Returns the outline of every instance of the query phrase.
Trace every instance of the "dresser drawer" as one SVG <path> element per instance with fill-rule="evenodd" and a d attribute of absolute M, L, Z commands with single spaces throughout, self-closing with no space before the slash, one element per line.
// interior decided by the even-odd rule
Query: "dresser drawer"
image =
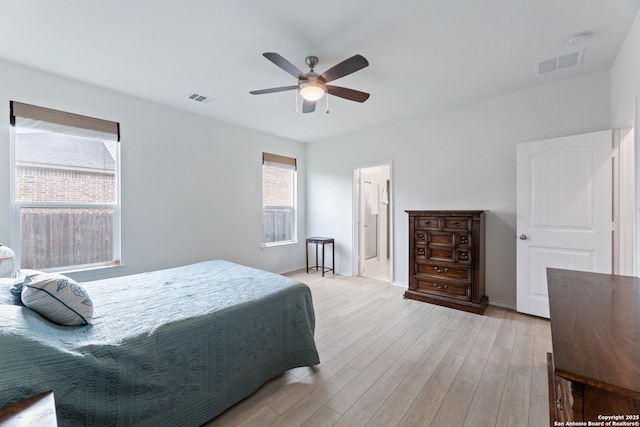
<path fill-rule="evenodd" d="M 471 218 L 467 217 L 444 217 L 444 230 L 448 231 L 471 230 Z"/>
<path fill-rule="evenodd" d="M 432 245 L 449 246 L 449 247 L 460 246 L 470 247 L 472 241 L 471 232 L 458 232 L 458 233 L 442 231 L 426 231 L 418 230 L 415 236 L 416 244 L 425 243 Z"/>
<path fill-rule="evenodd" d="M 472 245 L 472 238 L 471 233 L 457 233 L 455 234 L 454 235 L 454 241 L 456 245 L 461 246 L 471 247 Z"/>
<path fill-rule="evenodd" d="M 432 246 L 428 245 L 425 249 L 425 261 L 440 262 L 447 262 L 451 263 L 456 262 L 457 251 L 453 247 L 441 246 Z"/>
<path fill-rule="evenodd" d="M 416 218 L 416 228 L 423 229 L 431 229 L 436 230 L 440 228 L 440 218 L 438 217 L 425 217 L 421 216 Z"/>
<path fill-rule="evenodd" d="M 472 238 L 471 233 L 467 232 L 458 233 L 435 231 L 419 230 L 415 232 L 414 239 L 415 246 L 423 246 L 427 245 L 435 248 L 436 246 L 451 249 L 458 248 L 462 250 L 469 250 L 472 246 Z"/>
<path fill-rule="evenodd" d="M 472 258 L 471 251 L 466 248 L 456 248 L 452 247 L 431 245 L 421 246 L 416 245 L 414 249 L 414 259 L 417 264 L 429 262 L 434 263 L 456 263 L 464 265 L 472 265 Z"/>
<path fill-rule="evenodd" d="M 415 274 L 420 275 L 428 276 L 427 280 L 439 280 L 443 278 L 465 282 L 467 283 L 471 281 L 471 269 L 462 267 L 454 267 L 416 263 Z"/>
<path fill-rule="evenodd" d="M 436 245 L 452 247 L 454 246 L 457 239 L 457 236 L 453 233 L 449 232 L 431 231 L 425 231 L 426 237 L 426 242 L 431 245 Z M 420 232 L 417 233 L 420 234 Z"/>
<path fill-rule="evenodd" d="M 429 280 L 422 278 L 416 278 L 416 291 L 436 295 L 445 296 L 445 297 L 468 301 L 471 299 L 471 285 L 462 283 L 451 282 L 435 280 Z"/>
<path fill-rule="evenodd" d="M 467 249 L 457 249 L 455 252 L 455 262 L 461 264 L 467 265 L 471 265 L 472 263 L 472 257 L 471 253 L 472 252 Z"/>

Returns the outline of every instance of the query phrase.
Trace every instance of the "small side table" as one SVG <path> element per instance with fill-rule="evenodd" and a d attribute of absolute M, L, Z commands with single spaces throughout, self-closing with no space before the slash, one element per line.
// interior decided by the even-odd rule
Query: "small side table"
<path fill-rule="evenodd" d="M 335 247 L 333 238 L 321 237 L 311 237 L 306 239 L 306 261 L 307 275 L 309 271 L 308 248 L 308 244 L 315 244 L 315 266 L 310 267 L 313 268 L 315 267 L 317 272 L 319 267 L 323 268 L 322 269 L 322 276 L 324 277 L 325 272 L 331 271 L 335 275 Z M 332 244 L 332 263 L 331 268 L 325 267 L 325 244 Z M 318 246 L 320 243 L 322 246 L 322 263 L 320 266 L 318 263 Z"/>

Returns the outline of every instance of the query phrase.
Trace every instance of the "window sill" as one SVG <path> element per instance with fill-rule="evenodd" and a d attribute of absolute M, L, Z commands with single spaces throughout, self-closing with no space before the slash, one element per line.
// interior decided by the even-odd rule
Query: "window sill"
<path fill-rule="evenodd" d="M 118 276 L 118 272 L 125 267 L 122 263 L 117 265 L 106 265 L 87 268 L 74 270 L 62 271 L 59 272 L 79 282 L 98 280 Z"/>
<path fill-rule="evenodd" d="M 261 249 L 267 249 L 267 250 L 271 249 L 280 248 L 298 245 L 300 243 L 296 241 L 292 241 L 290 242 L 275 243 L 267 244 L 263 244 L 261 245 Z"/>

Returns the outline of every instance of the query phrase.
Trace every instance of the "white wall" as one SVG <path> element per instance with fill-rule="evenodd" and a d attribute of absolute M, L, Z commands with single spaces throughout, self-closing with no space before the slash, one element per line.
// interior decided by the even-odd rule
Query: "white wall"
<path fill-rule="evenodd" d="M 405 209 L 483 209 L 491 211 L 487 216 L 486 293 L 493 304 L 515 307 L 516 295 L 516 143 L 606 129 L 610 122 L 610 76 L 608 71 L 590 75 L 502 96 L 451 111 L 417 117 L 413 119 L 310 144 L 307 149 L 307 233 L 334 237 L 336 241 L 336 265 L 338 273 L 352 275 L 352 168 L 357 165 L 391 160 L 393 164 L 392 188 L 393 218 L 394 282 L 404 286 L 408 283 L 408 226 Z"/>
<path fill-rule="evenodd" d="M 638 13 L 633 24 L 628 33 L 625 41 L 619 52 L 615 62 L 611 70 L 611 120 L 614 126 L 618 126 L 634 112 L 636 101 L 640 96 L 640 13 Z"/>
<path fill-rule="evenodd" d="M 298 158 L 299 240 L 305 241 L 305 144 L 235 126 L 79 82 L 5 62 L 0 63 L 0 166 L 0 238 L 1 242 L 11 247 L 9 192 L 9 101 L 14 100 L 119 122 L 121 126 L 122 190 L 122 257 L 125 267 L 78 278 L 89 279 L 140 272 L 209 259 L 221 258 L 275 272 L 290 271 L 304 266 L 304 243 L 284 247 L 261 249 L 261 153 L 265 151 Z"/>
<path fill-rule="evenodd" d="M 611 73 L 603 72 L 502 96 L 451 111 L 432 114 L 306 145 L 180 111 L 105 89 L 0 61 L 0 164 L 9 164 L 9 100 L 16 100 L 121 122 L 122 137 L 123 267 L 116 274 L 128 274 L 219 257 L 279 273 L 304 267 L 304 238 L 308 235 L 326 235 L 336 238 L 336 265 L 338 273 L 352 274 L 352 167 L 392 160 L 394 280 L 397 284 L 407 285 L 407 229 L 405 209 L 487 209 L 487 293 L 494 304 L 515 305 L 515 143 L 609 128 L 611 119 L 640 94 L 640 58 L 640 25 L 637 19 Z M 263 150 L 299 158 L 299 244 L 283 248 L 260 249 L 260 154 Z M 9 170 L 0 167 L 0 242 L 10 245 Z"/>
<path fill-rule="evenodd" d="M 635 245 L 635 256 L 626 266 L 626 274 L 633 270 L 637 274 L 640 269 L 640 259 L 638 259 L 638 247 L 640 243 L 640 198 L 640 174 L 638 170 L 640 163 L 640 63 L 640 11 L 636 16 L 611 70 L 611 122 L 615 129 L 634 127 L 631 144 L 635 153 L 635 169 L 636 179 L 635 186 L 636 196 L 634 201 L 627 201 L 628 205 L 635 204 L 635 236 L 631 239 L 626 236 L 621 236 L 621 242 L 627 241 L 627 249 Z M 621 188 L 629 187 L 629 183 L 622 183 Z M 626 199 L 622 198 L 623 204 Z"/>

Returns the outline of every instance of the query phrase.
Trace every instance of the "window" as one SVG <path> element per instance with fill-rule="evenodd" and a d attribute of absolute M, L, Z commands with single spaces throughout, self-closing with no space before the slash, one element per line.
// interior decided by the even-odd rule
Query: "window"
<path fill-rule="evenodd" d="M 263 153 L 262 181 L 263 205 L 263 246 L 269 246 L 296 242 L 296 159 L 267 153 Z"/>
<path fill-rule="evenodd" d="M 117 123 L 11 101 L 13 179 L 12 200 L 13 207 L 12 226 L 19 268 L 58 271 L 120 264 L 119 127 Z"/>

